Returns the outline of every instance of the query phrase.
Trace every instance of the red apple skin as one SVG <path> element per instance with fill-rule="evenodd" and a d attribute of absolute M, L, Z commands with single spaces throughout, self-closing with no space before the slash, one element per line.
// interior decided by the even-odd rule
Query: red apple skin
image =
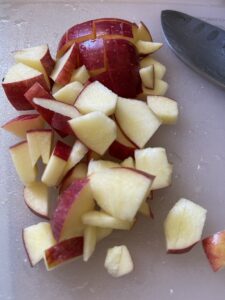
<path fill-rule="evenodd" d="M 44 68 L 48 76 L 50 75 L 53 69 L 54 69 L 55 61 L 52 57 L 50 53 L 49 47 L 48 49 L 44 56 L 42 57 L 40 61 Z"/>
<path fill-rule="evenodd" d="M 54 113 L 54 114 L 51 121 L 51 126 L 58 132 L 61 137 L 65 137 L 69 135 L 72 136 L 74 136 L 74 133 L 69 125 L 68 121 L 72 119 L 71 118 L 60 114 L 58 113 Z"/>
<path fill-rule="evenodd" d="M 206 238 L 202 240 L 203 249 L 214 272 L 216 272 L 225 267 L 225 230 L 216 233 L 211 236 L 207 237 Z"/>
<path fill-rule="evenodd" d="M 60 141 L 57 141 L 56 145 L 53 151 L 53 155 L 58 157 L 66 161 L 67 161 L 70 155 L 72 148 L 68 145 Z"/>
<path fill-rule="evenodd" d="M 36 83 L 38 83 L 43 86 L 47 91 L 48 89 L 45 79 L 42 73 L 41 75 L 31 78 L 27 80 L 23 80 L 15 82 L 7 83 L 2 83 L 3 88 L 7 97 L 10 102 L 14 107 L 17 110 L 31 110 L 34 108 L 33 107 L 27 99 L 24 94 Z"/>
<path fill-rule="evenodd" d="M 186 248 L 182 249 L 171 249 L 167 250 L 167 254 L 181 254 L 189 252 L 198 242 L 197 242 L 192 245 Z"/>
<path fill-rule="evenodd" d="M 84 244 L 82 235 L 81 237 L 76 237 L 62 241 L 53 246 L 45 251 L 45 257 L 47 265 L 49 269 L 53 268 L 69 260 L 82 255 L 83 253 L 83 244 Z"/>
<path fill-rule="evenodd" d="M 109 150 L 108 151 L 110 155 L 118 159 L 123 160 L 131 156 L 132 157 L 134 157 L 134 152 L 136 148 L 131 148 L 126 146 L 122 144 L 117 141 L 114 141 L 109 148 Z"/>
<path fill-rule="evenodd" d="M 94 22 L 96 37 L 101 37 L 107 35 L 120 35 L 124 37 L 133 38 L 132 25 L 132 23 L 125 22 L 124 20 L 110 19 L 98 19 L 100 20 L 95 20 Z"/>

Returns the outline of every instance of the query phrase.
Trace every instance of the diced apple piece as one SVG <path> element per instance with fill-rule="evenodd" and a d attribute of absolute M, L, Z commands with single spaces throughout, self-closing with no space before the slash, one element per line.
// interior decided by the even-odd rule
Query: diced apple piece
<path fill-rule="evenodd" d="M 203 248 L 210 264 L 215 273 L 225 267 L 225 231 L 221 231 L 216 233 L 211 236 L 204 238 L 202 242 Z"/>
<path fill-rule="evenodd" d="M 24 184 L 25 185 L 30 184 L 30 183 L 35 181 L 37 173 L 37 169 L 36 168 L 32 166 L 32 164 L 29 153 L 29 149 L 27 141 L 24 141 L 10 147 L 10 152 L 15 168 L 20 179 Z"/>
<path fill-rule="evenodd" d="M 116 126 L 115 122 L 106 116 L 101 112 L 92 112 L 88 114 L 74 119 L 68 122 L 75 134 L 81 142 L 83 142 L 87 147 L 101 155 L 103 155 L 112 143 L 116 138 Z"/>
<path fill-rule="evenodd" d="M 141 21 L 138 25 L 137 34 L 137 40 L 148 41 L 152 41 L 152 37 L 148 29 L 144 23 L 142 22 Z"/>
<path fill-rule="evenodd" d="M 178 116 L 178 107 L 177 102 L 169 98 L 161 96 L 148 96 L 147 98 L 147 102 L 149 107 L 156 115 L 162 122 L 164 124 L 175 124 L 177 120 Z"/>
<path fill-rule="evenodd" d="M 12 119 L 3 125 L 2 128 L 15 135 L 22 138 L 26 137 L 26 133 L 28 130 L 41 129 L 44 127 L 44 121 L 42 117 L 38 114 L 29 114 L 25 115 L 21 115 L 13 119 Z"/>
<path fill-rule="evenodd" d="M 84 226 L 81 219 L 84 214 L 94 208 L 94 202 L 89 183 L 89 178 L 82 179 L 78 179 L 73 182 L 63 193 L 59 195 L 58 204 L 54 212 L 52 220 L 52 225 L 53 233 L 56 239 L 60 241 L 71 238 L 75 236 L 83 234 Z"/>
<path fill-rule="evenodd" d="M 165 221 L 164 226 L 166 240 L 167 250 L 168 253 L 183 253 L 189 251 L 201 238 L 202 233 L 205 222 L 207 210 L 189 200 L 182 198 L 177 202 L 169 212 Z"/>
<path fill-rule="evenodd" d="M 161 96 L 165 95 L 166 91 L 167 93 L 168 87 L 168 83 L 162 80 L 156 79 L 154 82 L 154 89 L 149 89 L 143 86 L 142 87 L 143 93 L 146 95 L 152 95 Z"/>
<path fill-rule="evenodd" d="M 133 168 L 135 167 L 134 163 L 134 159 L 132 157 L 128 157 L 128 158 L 121 162 L 121 165 L 122 167 Z"/>
<path fill-rule="evenodd" d="M 64 143 L 60 141 L 58 141 L 52 153 L 48 163 L 44 171 L 41 179 L 43 183 L 50 187 L 53 186 L 57 186 L 61 179 L 63 175 L 64 170 L 71 151 L 71 147 Z"/>
<path fill-rule="evenodd" d="M 66 262 L 71 262 L 78 258 L 82 256 L 83 252 L 83 246 L 84 242 L 83 240 L 83 236 L 78 236 L 80 237 L 75 237 L 60 242 L 50 248 L 46 249 L 44 253 L 44 259 L 46 268 L 48 271 L 52 270 Z"/>
<path fill-rule="evenodd" d="M 24 95 L 27 100 L 32 106 L 34 108 L 38 111 L 37 108 L 32 101 L 33 101 L 34 98 L 50 99 L 54 99 L 50 91 L 47 90 L 41 85 L 37 82 L 36 83 L 32 85 L 32 86 Z"/>
<path fill-rule="evenodd" d="M 109 228 L 106 228 L 96 227 L 97 242 L 101 241 L 102 240 L 108 236 L 113 232 L 113 229 Z"/>
<path fill-rule="evenodd" d="M 30 184 L 26 187 L 24 189 L 24 199 L 26 204 L 31 211 L 35 214 L 41 217 L 49 219 L 48 212 L 48 189 L 46 185 L 41 182 L 35 182 Z"/>
<path fill-rule="evenodd" d="M 97 203 L 103 210 L 111 215 L 116 218 L 127 221 L 133 221 L 134 218 L 138 210 L 142 203 L 146 199 L 149 194 L 152 182 L 154 178 L 149 175 L 140 171 L 134 169 L 124 168 L 114 168 L 110 169 L 107 169 L 101 172 L 93 173 L 90 177 L 91 187 L 93 196 Z"/>
<path fill-rule="evenodd" d="M 164 76 L 166 72 L 166 67 L 162 64 L 156 60 L 152 58 L 152 56 L 150 55 L 148 56 L 143 58 L 140 62 L 140 67 L 142 68 L 153 65 L 154 67 L 154 75 L 156 79 L 162 79 Z"/>
<path fill-rule="evenodd" d="M 132 272 L 133 268 L 134 268 L 132 259 L 128 250 L 126 246 L 122 245 L 123 246 L 116 246 L 112 248 L 108 249 L 104 265 L 108 272 L 108 273 L 114 277 L 120 277 Z"/>
<path fill-rule="evenodd" d="M 135 165 L 136 169 L 140 170 L 155 176 L 155 178 L 152 185 L 151 190 L 154 190 L 164 188 L 170 185 L 172 180 L 172 176 L 173 166 L 169 163 L 167 158 L 166 151 L 164 148 L 156 147 L 154 148 L 148 148 L 139 150 L 135 150 Z"/>
<path fill-rule="evenodd" d="M 14 107 L 18 110 L 32 110 L 33 106 L 28 102 L 24 95 L 33 85 L 37 82 L 45 88 L 48 89 L 44 76 L 42 73 L 21 63 L 18 63 L 10 68 L 7 73 L 2 84 L 3 88 L 8 99 Z"/>
<path fill-rule="evenodd" d="M 33 225 L 23 229 L 23 238 L 25 249 L 27 253 L 30 262 L 32 266 L 36 265 L 42 259 L 44 255 L 44 251 L 50 247 L 52 247 L 56 242 L 52 234 L 52 232 L 50 224 L 46 222 L 42 222 L 35 225 Z"/>
<path fill-rule="evenodd" d="M 81 84 L 85 84 L 88 80 L 90 77 L 89 73 L 85 65 L 82 66 L 74 70 L 71 77 L 71 82 L 76 81 L 80 82 Z"/>
<path fill-rule="evenodd" d="M 137 49 L 139 54 L 144 55 L 150 54 L 155 52 L 160 49 L 163 45 L 162 43 L 158 43 L 149 41 L 146 41 L 138 40 L 136 44 Z"/>
<path fill-rule="evenodd" d="M 118 98 L 116 110 L 115 115 L 117 121 L 120 128 L 128 138 L 140 148 L 143 148 L 159 127 L 161 122 L 149 108 L 146 104 L 138 100 L 128 99 L 122 98 Z"/>
<path fill-rule="evenodd" d="M 84 231 L 84 242 L 83 259 L 86 263 L 87 262 L 93 253 L 95 249 L 96 245 L 97 239 L 96 227 L 91 226 L 87 226 Z"/>
<path fill-rule="evenodd" d="M 27 135 L 26 135 L 29 148 L 30 157 L 32 162 L 33 167 L 34 166 L 40 157 L 41 157 L 44 164 L 47 164 L 49 160 L 51 151 L 52 142 L 53 138 L 53 134 L 52 130 L 48 129 L 34 129 L 36 130 L 31 130 L 27 131 Z"/>
<path fill-rule="evenodd" d="M 144 201 L 141 205 L 139 209 L 139 212 L 143 215 L 147 217 L 150 217 L 151 215 L 150 207 L 147 201 Z"/>
<path fill-rule="evenodd" d="M 83 89 L 83 85 L 79 82 L 78 81 L 74 81 L 74 82 L 69 83 L 61 88 L 55 93 L 53 95 L 54 98 L 59 101 L 63 102 L 67 104 L 73 105 L 75 102 L 78 96 L 82 90 Z"/>
<path fill-rule="evenodd" d="M 57 60 L 54 68 L 50 76 L 54 82 L 64 85 L 70 82 L 73 70 L 76 68 L 77 60 L 77 54 L 78 52 L 76 43 L 74 43 L 74 45 L 70 47 L 68 51 L 59 59 Z"/>
<path fill-rule="evenodd" d="M 88 165 L 88 176 L 95 172 L 100 172 L 105 170 L 106 169 L 112 168 L 116 168 L 120 167 L 120 164 L 112 161 L 96 160 L 91 160 Z"/>
<path fill-rule="evenodd" d="M 89 211 L 82 216 L 82 220 L 83 224 L 91 226 L 99 227 L 103 228 L 107 228 L 123 230 L 130 230 L 133 225 L 133 221 L 120 220 L 102 211 Z"/>
<path fill-rule="evenodd" d="M 98 81 L 96 81 L 87 85 L 80 94 L 77 99 L 75 103 L 75 107 L 83 114 L 85 114 L 96 111 L 99 111 L 106 114 L 106 115 L 110 115 L 114 113 L 116 107 L 117 99 L 117 95 L 110 90 Z"/>
<path fill-rule="evenodd" d="M 146 87 L 150 89 L 154 89 L 154 77 L 155 79 L 154 72 L 154 65 L 150 65 L 146 67 L 140 69 L 139 72 L 142 82 L 142 84 Z"/>
<path fill-rule="evenodd" d="M 14 58 L 17 63 L 22 63 L 37 70 L 43 74 L 48 85 L 50 88 L 50 84 L 48 76 L 50 75 L 54 67 L 55 63 L 51 56 L 48 45 L 39 45 L 41 46 L 31 47 L 33 48 L 28 48 L 18 51 L 15 52 Z"/>

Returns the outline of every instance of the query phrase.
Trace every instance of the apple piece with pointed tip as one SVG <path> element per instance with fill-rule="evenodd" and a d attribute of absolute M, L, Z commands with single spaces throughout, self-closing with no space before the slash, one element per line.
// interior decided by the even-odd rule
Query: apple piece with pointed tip
<path fill-rule="evenodd" d="M 152 148 L 148 148 L 139 150 L 135 150 L 135 165 L 136 169 L 140 170 L 155 176 L 155 178 L 151 188 L 151 190 L 154 190 L 163 188 L 167 187 L 171 184 L 173 167 L 168 161 L 166 153 L 166 149 L 158 147 Z"/>
<path fill-rule="evenodd" d="M 202 240 L 203 249 L 214 272 L 216 272 L 220 270 L 225 267 L 225 231 L 221 231 L 207 237 Z"/>
<path fill-rule="evenodd" d="M 24 184 L 25 185 L 29 184 L 35 181 L 37 175 L 37 171 L 36 167 L 33 167 L 32 162 L 30 158 L 29 151 L 29 147 L 27 141 L 24 141 L 12 146 L 11 146 L 9 150 L 11 155 L 11 157 L 17 173 L 20 179 Z"/>
<path fill-rule="evenodd" d="M 151 55 L 145 57 L 141 60 L 140 61 L 140 67 L 143 68 L 153 65 L 154 67 L 154 73 L 155 79 L 162 79 L 164 76 L 166 72 L 166 67 L 162 64 L 153 58 L 152 57 Z"/>
<path fill-rule="evenodd" d="M 64 192 L 60 194 L 57 202 L 58 204 L 54 212 L 51 223 L 52 225 L 53 233 L 57 241 L 60 241 L 71 238 L 75 236 L 83 234 L 84 226 L 82 222 L 82 215 L 91 210 L 93 210 L 95 203 L 94 205 L 93 197 L 91 191 L 89 182 L 89 178 L 84 178 L 75 180 Z"/>
<path fill-rule="evenodd" d="M 52 147 L 53 133 L 51 129 L 32 129 L 34 130 L 29 130 L 26 135 L 29 148 L 30 157 L 32 162 L 33 167 L 37 162 L 40 157 L 42 158 L 42 163 L 47 164 L 49 160 L 50 156 L 51 148 Z"/>
<path fill-rule="evenodd" d="M 130 230 L 132 227 L 134 222 L 132 221 L 121 220 L 114 217 L 102 211 L 89 211 L 82 216 L 82 220 L 83 224 L 91 226 L 99 227 L 104 228 L 116 229 L 121 230 Z"/>
<path fill-rule="evenodd" d="M 69 121 L 70 126 L 79 140 L 83 143 L 90 149 L 101 155 L 103 155 L 112 143 L 116 138 L 116 125 L 114 121 L 109 118 L 101 112 L 91 112 L 91 113 L 81 116 Z"/>
<path fill-rule="evenodd" d="M 18 110 L 32 110 L 33 106 L 28 102 L 24 95 L 33 85 L 37 82 L 45 88 L 48 89 L 44 76 L 42 73 L 28 66 L 21 63 L 17 63 L 17 64 L 11 67 L 8 71 L 2 83 L 2 86 L 8 99 L 13 106 Z"/>
<path fill-rule="evenodd" d="M 24 199 L 26 204 L 31 211 L 35 214 L 39 216 L 44 218 L 49 219 L 48 212 L 48 189 L 46 185 L 41 182 L 34 182 L 25 187 L 24 190 Z"/>
<path fill-rule="evenodd" d="M 80 237 L 74 237 L 60 242 L 45 250 L 44 254 L 44 258 L 46 269 L 49 271 L 54 269 L 57 267 L 62 265 L 67 262 L 71 262 L 78 258 L 82 256 L 84 243 L 83 236 L 78 236 Z"/>
<path fill-rule="evenodd" d="M 50 76 L 54 82 L 64 85 L 68 84 L 70 82 L 73 71 L 76 67 L 77 65 L 77 61 L 78 53 L 77 44 L 75 43 L 74 45 L 70 47 L 70 48 L 61 58 L 57 60 L 54 68 Z"/>
<path fill-rule="evenodd" d="M 82 84 L 87 84 L 85 83 L 89 80 L 90 76 L 88 71 L 85 65 L 82 66 L 74 70 L 71 77 L 71 82 L 77 81 L 81 83 Z"/>
<path fill-rule="evenodd" d="M 64 169 L 65 167 L 71 151 L 71 147 L 64 143 L 60 141 L 59 140 L 56 144 L 54 149 L 44 171 L 42 175 L 41 181 L 50 187 L 55 186 L 57 186 L 62 178 Z"/>
<path fill-rule="evenodd" d="M 104 265 L 109 274 L 114 277 L 120 277 L 129 274 L 133 269 L 134 268 L 132 259 L 130 254 L 129 251 L 126 246 L 122 245 L 123 246 L 115 246 L 112 248 L 108 249 Z"/>
<path fill-rule="evenodd" d="M 45 78 L 47 84 L 50 89 L 50 84 L 49 77 L 48 77 L 51 73 L 54 67 L 55 63 L 51 56 L 48 45 L 41 45 L 39 46 L 33 47 L 20 50 L 15 52 L 14 57 L 15 61 L 18 63 L 22 63 L 37 70 L 43 74 Z"/>
<path fill-rule="evenodd" d="M 52 234 L 51 225 L 47 222 L 39 222 L 41 223 L 24 228 L 22 233 L 24 245 L 26 251 L 30 262 L 32 267 L 34 266 L 43 259 L 44 255 L 44 251 L 50 247 L 52 247 L 56 242 Z"/>
<path fill-rule="evenodd" d="M 104 171 L 105 169 L 116 168 L 120 167 L 120 164 L 112 161 L 100 160 L 91 160 L 88 165 L 88 176 L 92 174 L 92 173 Z"/>
<path fill-rule="evenodd" d="M 98 81 L 94 81 L 86 86 L 80 94 L 77 99 L 75 103 L 75 107 L 83 114 L 85 114 L 96 111 L 99 111 L 107 115 L 112 115 L 114 112 L 116 107 L 117 99 L 117 95 L 110 90 Z"/>
<path fill-rule="evenodd" d="M 137 36 L 137 40 L 147 41 L 152 42 L 152 38 L 151 34 L 146 25 L 142 22 L 141 21 L 138 25 L 137 34 L 136 32 Z"/>
<path fill-rule="evenodd" d="M 90 180 L 93 196 L 99 206 L 107 213 L 118 219 L 126 221 L 133 221 L 134 218 L 143 201 L 146 199 L 149 193 L 154 177 L 148 174 L 134 169 L 126 168 L 113 168 L 109 169 L 105 169 L 104 171 L 94 173 L 90 176 Z"/>
<path fill-rule="evenodd" d="M 147 102 L 149 107 L 156 115 L 162 122 L 164 124 L 174 124 L 177 122 L 178 116 L 178 107 L 177 102 L 169 98 L 161 96 L 148 96 L 147 98 Z"/>
<path fill-rule="evenodd" d="M 113 231 L 114 230 L 110 228 L 106 228 L 96 227 L 96 236 L 97 242 L 99 242 L 110 235 L 111 235 L 111 234 Z"/>
<path fill-rule="evenodd" d="M 169 212 L 164 223 L 165 236 L 166 240 L 167 253 L 178 254 L 188 252 L 201 238 L 202 233 L 205 222 L 206 216 L 207 211 L 202 207 L 187 199 L 182 198 L 175 204 Z"/>
<path fill-rule="evenodd" d="M 134 160 L 133 157 L 129 157 L 127 158 L 123 161 L 121 162 L 121 166 L 124 167 L 131 168 L 135 168 Z"/>
<path fill-rule="evenodd" d="M 3 125 L 2 128 L 7 131 L 17 136 L 22 138 L 26 137 L 26 132 L 30 130 L 41 129 L 44 127 L 44 121 L 42 117 L 38 114 L 28 114 L 26 115 L 21 115 L 17 117 L 12 119 Z"/>
<path fill-rule="evenodd" d="M 141 68 L 139 71 L 142 82 L 142 84 L 146 87 L 150 89 L 154 89 L 154 78 L 155 80 L 154 71 L 154 65 L 149 65 L 149 66 Z"/>
<path fill-rule="evenodd" d="M 54 98 L 59 101 L 63 102 L 67 104 L 74 105 L 75 102 L 78 96 L 82 90 L 83 89 L 83 85 L 79 82 L 78 81 L 74 81 L 74 82 L 69 83 L 61 88 L 55 93 L 53 95 Z"/>
<path fill-rule="evenodd" d="M 136 44 L 137 49 L 139 54 L 142 55 L 146 55 L 151 54 L 155 52 L 160 49 L 163 45 L 162 43 L 158 43 L 149 41 L 146 41 L 138 40 Z"/>
<path fill-rule="evenodd" d="M 86 263 L 89 260 L 93 253 L 94 253 L 97 241 L 97 233 L 96 227 L 92 226 L 86 226 L 84 230 L 84 244 L 83 255 L 83 259 Z"/>
<path fill-rule="evenodd" d="M 146 104 L 138 100 L 121 98 L 119 97 L 117 103 L 115 115 L 116 120 L 120 128 L 127 137 L 135 144 L 140 148 L 143 148 L 145 145 L 157 130 L 161 124 L 161 122 L 149 108 Z"/>

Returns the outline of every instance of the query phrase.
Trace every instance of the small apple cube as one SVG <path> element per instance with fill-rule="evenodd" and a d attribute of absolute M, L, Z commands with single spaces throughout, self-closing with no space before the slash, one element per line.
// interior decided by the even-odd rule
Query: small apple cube
<path fill-rule="evenodd" d="M 146 87 L 150 89 L 154 89 L 154 82 L 155 78 L 154 73 L 154 65 L 149 65 L 149 66 L 141 68 L 139 71 L 140 76 L 142 81 L 142 84 Z"/>
<path fill-rule="evenodd" d="M 154 73 L 155 79 L 162 79 L 164 76 L 166 72 L 166 67 L 162 64 L 153 58 L 152 57 L 151 55 L 144 57 L 140 62 L 140 67 L 143 68 L 153 65 L 154 67 Z"/>
<path fill-rule="evenodd" d="M 83 89 L 83 85 L 79 82 L 77 81 L 76 81 L 69 83 L 62 87 L 53 94 L 53 97 L 57 100 L 63 102 L 67 104 L 73 105 L 75 102 L 78 96 L 82 90 Z"/>
<path fill-rule="evenodd" d="M 90 76 L 88 71 L 85 65 L 82 66 L 74 70 L 71 77 L 71 82 L 76 81 L 81 82 L 79 83 L 84 84 L 89 80 Z"/>
<path fill-rule="evenodd" d="M 87 262 L 93 253 L 94 253 L 97 241 L 97 238 L 96 227 L 90 226 L 86 226 L 86 227 L 84 230 L 84 242 L 83 259 L 86 263 Z"/>

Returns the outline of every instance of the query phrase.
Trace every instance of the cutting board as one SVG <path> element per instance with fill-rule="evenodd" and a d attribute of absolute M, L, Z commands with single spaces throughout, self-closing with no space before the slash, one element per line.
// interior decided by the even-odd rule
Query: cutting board
<path fill-rule="evenodd" d="M 43 262 L 34 268 L 30 267 L 22 244 L 21 229 L 26 226 L 37 223 L 40 219 L 32 215 L 25 206 L 23 199 L 23 188 L 17 177 L 8 152 L 8 147 L 19 140 L 0 129 L 0 144 L 1 148 L 0 163 L 1 176 L 0 181 L 0 222 L 1 249 L 0 282 L 0 299 L 27 300 L 73 299 L 86 300 L 110 300 L 119 299 L 140 300 L 155 299 L 164 300 L 168 299 L 185 300 L 193 299 L 216 300 L 225 299 L 225 270 L 215 274 L 211 270 L 200 243 L 195 246 L 191 252 L 181 255 L 166 255 L 163 222 L 169 210 L 180 197 L 186 197 L 208 209 L 207 219 L 203 234 L 204 237 L 225 228 L 225 92 L 188 68 L 177 58 L 166 45 L 154 56 L 167 66 L 167 74 L 165 78 L 170 86 L 167 95 L 177 100 L 179 104 L 180 114 L 179 122 L 174 126 L 162 126 L 149 145 L 166 147 L 170 160 L 174 165 L 173 183 L 171 187 L 155 193 L 151 204 L 154 215 L 154 220 L 139 217 L 136 226 L 129 232 L 116 232 L 109 238 L 99 244 L 95 254 L 87 264 L 80 260 L 50 272 L 46 271 Z M 219 5 L 192 4 L 152 3 L 137 3 L 98 3 L 92 2 L 80 4 L 44 2 L 15 4 L 5 3 L 0 4 L 0 26 L 1 46 L 0 50 L 1 78 L 13 62 L 11 53 L 16 49 L 48 43 L 54 54 L 61 34 L 69 27 L 84 20 L 102 17 L 120 17 L 135 21 L 143 20 L 151 30 L 154 40 L 165 42 L 160 25 L 160 13 L 162 9 L 176 9 L 205 19 L 221 27 L 225 27 L 225 5 Z M 135 264 L 135 271 L 124 278 L 114 279 L 109 276 L 104 269 L 104 259 L 107 248 L 124 243 L 129 248 Z M 1 89 L 1 124 L 18 114 L 8 103 Z"/>

